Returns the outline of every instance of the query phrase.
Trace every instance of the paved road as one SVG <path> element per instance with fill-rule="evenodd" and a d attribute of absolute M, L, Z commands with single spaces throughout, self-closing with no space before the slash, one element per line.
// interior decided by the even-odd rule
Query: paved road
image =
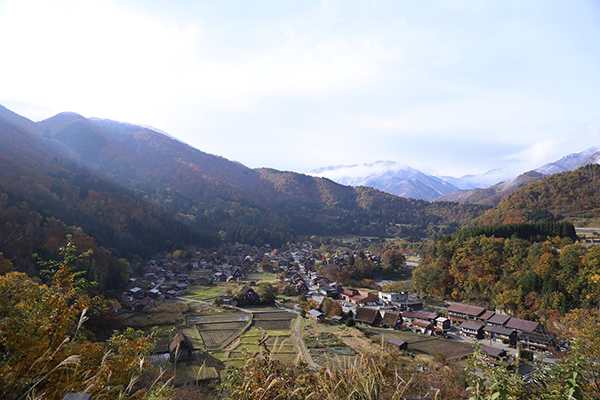
<path fill-rule="evenodd" d="M 313 361 L 311 357 L 306 348 L 302 338 L 300 334 L 300 327 L 301 317 L 298 317 L 295 324 L 294 331 L 298 345 L 302 354 L 304 359 L 308 365 L 310 369 L 317 370 L 321 367 Z"/>

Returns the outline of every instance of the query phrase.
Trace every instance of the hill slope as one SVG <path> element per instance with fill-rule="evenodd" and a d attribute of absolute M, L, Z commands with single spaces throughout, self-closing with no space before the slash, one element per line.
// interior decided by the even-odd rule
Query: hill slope
<path fill-rule="evenodd" d="M 520 189 L 500 202 L 496 208 L 489 210 L 477 220 L 486 224 L 494 224 L 535 221 L 549 218 L 557 220 L 565 219 L 583 224 L 600 219 L 600 166 L 596 164 L 586 166 L 576 170 L 553 175 Z"/>
<path fill-rule="evenodd" d="M 447 204 L 435 205 L 381 193 L 339 185 L 329 180 L 291 172 L 284 172 L 267 169 L 252 170 L 239 163 L 205 153 L 168 136 L 145 127 L 105 120 L 87 119 L 75 114 L 64 113 L 38 123 L 41 133 L 61 142 L 79 157 L 80 161 L 99 174 L 145 193 L 189 221 L 219 231 L 225 240 L 251 241 L 256 240 L 278 243 L 289 239 L 291 234 L 355 234 L 384 235 L 423 234 L 430 223 L 445 225 L 462 225 L 484 210 L 480 207 L 466 207 Z M 389 210 L 387 216 L 364 205 L 364 197 L 384 198 Z M 415 225 L 404 229 L 397 224 Z"/>

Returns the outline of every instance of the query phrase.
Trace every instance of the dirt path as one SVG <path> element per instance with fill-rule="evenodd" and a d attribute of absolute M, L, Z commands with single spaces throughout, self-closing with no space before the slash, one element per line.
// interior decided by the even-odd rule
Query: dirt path
<path fill-rule="evenodd" d="M 302 355 L 305 361 L 308 365 L 310 369 L 317 370 L 321 367 L 313 361 L 305 346 L 300 333 L 300 326 L 301 318 L 300 316 L 296 318 L 296 323 L 294 329 L 295 336 Z"/>

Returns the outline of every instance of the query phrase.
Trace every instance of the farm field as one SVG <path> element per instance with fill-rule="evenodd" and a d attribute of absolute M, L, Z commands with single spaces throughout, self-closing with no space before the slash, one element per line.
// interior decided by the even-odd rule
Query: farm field
<path fill-rule="evenodd" d="M 396 338 L 408 342 L 408 350 L 428 355 L 434 357 L 438 354 L 442 354 L 448 359 L 461 358 L 469 355 L 474 352 L 474 347 L 469 344 L 454 340 L 448 339 L 437 338 L 429 336 L 419 335 L 414 333 L 401 331 L 394 331 L 380 328 L 360 327 L 367 332 L 370 339 L 374 342 L 381 343 L 382 337 L 384 342 L 391 338 Z"/>

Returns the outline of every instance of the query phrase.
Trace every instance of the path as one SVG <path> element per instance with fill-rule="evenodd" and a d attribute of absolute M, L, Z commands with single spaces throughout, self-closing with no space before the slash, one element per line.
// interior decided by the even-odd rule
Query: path
<path fill-rule="evenodd" d="M 321 367 L 313 361 L 311 357 L 306 348 L 302 338 L 300 334 L 300 324 L 302 317 L 298 317 L 295 324 L 294 331 L 299 348 L 302 354 L 304 359 L 307 363 L 310 369 L 317 370 Z"/>

